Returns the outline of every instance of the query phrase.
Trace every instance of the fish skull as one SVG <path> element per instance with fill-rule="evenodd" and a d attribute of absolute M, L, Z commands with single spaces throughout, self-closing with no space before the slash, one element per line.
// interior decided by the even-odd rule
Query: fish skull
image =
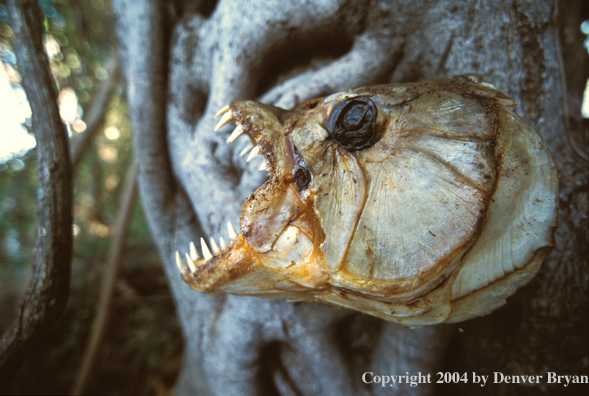
<path fill-rule="evenodd" d="M 555 168 L 545 144 L 530 124 L 512 110 L 517 103 L 495 88 L 465 75 L 450 79 L 359 88 L 310 101 L 290 111 L 251 101 L 238 101 L 220 110 L 218 128 L 232 121 L 238 125 L 227 141 L 231 142 L 244 133 L 250 137 L 254 146 L 247 160 L 261 154 L 266 159 L 261 168 L 269 171 L 269 179 L 244 202 L 238 235 L 229 223 L 230 244 L 218 246 L 212 239 L 213 254 L 201 238 L 204 259 L 200 258 L 193 243 L 185 265 L 178 252 L 175 258 L 184 280 L 194 290 L 292 300 L 320 301 L 355 309 L 384 319 L 414 326 L 460 321 L 489 313 L 505 303 L 505 299 L 535 275 L 544 257 L 552 248 L 557 217 L 557 181 Z"/>

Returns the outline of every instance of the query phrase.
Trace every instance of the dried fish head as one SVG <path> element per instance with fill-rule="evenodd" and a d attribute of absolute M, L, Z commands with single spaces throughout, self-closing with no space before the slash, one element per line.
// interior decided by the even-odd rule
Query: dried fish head
<path fill-rule="evenodd" d="M 505 299 L 534 276 L 553 243 L 557 204 L 557 181 L 554 165 L 544 144 L 531 125 L 512 110 L 516 103 L 494 87 L 464 75 L 450 79 L 360 88 L 311 101 L 290 111 L 251 101 L 236 102 L 222 109 L 218 127 L 232 121 L 238 125 L 228 142 L 246 133 L 255 145 L 247 160 L 262 154 L 266 160 L 261 168 L 270 171 L 269 179 L 244 203 L 239 232 L 227 247 L 194 262 L 190 270 L 179 260 L 182 276 L 191 287 L 200 291 L 326 302 L 359 310 L 385 319 L 409 325 L 422 325 L 463 320 L 488 313 L 505 303 Z"/>

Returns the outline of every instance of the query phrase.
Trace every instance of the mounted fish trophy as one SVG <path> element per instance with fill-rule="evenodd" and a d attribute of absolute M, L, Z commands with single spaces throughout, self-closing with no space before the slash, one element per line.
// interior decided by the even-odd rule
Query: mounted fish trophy
<path fill-rule="evenodd" d="M 262 154 L 270 177 L 243 205 L 239 234 L 229 225 L 230 244 L 213 245 L 213 255 L 201 239 L 203 260 L 191 243 L 186 265 L 177 253 L 177 263 L 184 280 L 195 290 L 211 293 L 225 293 L 291 300 L 320 301 L 351 308 L 391 321 L 413 326 L 460 321 L 490 313 L 536 274 L 543 259 L 552 248 L 557 218 L 558 183 L 555 168 L 544 142 L 530 124 L 512 110 L 517 103 L 492 86 L 462 75 L 451 79 L 360 88 L 310 101 L 290 111 L 251 101 L 236 102 L 218 112 L 222 117 L 216 129 L 232 121 L 238 125 L 227 141 L 231 142 L 246 133 L 254 145 L 247 160 Z"/>

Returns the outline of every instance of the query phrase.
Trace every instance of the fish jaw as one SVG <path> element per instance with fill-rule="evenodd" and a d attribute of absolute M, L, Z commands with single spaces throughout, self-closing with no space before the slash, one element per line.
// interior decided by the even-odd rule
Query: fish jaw
<path fill-rule="evenodd" d="M 191 260 L 195 268 L 193 272 L 189 262 L 189 266 L 184 265 L 183 260 L 177 255 L 176 260 L 184 281 L 194 290 L 214 294 L 223 293 L 295 300 L 313 300 L 313 293 L 326 287 L 326 276 L 322 277 L 316 275 L 322 272 L 321 258 L 314 254 L 311 241 L 295 227 L 289 226 L 281 235 L 271 253 L 260 254 L 254 251 L 240 234 L 227 249 L 207 260 L 200 258 L 194 260 L 188 255 L 186 259 Z"/>
<path fill-rule="evenodd" d="M 265 161 L 262 167 L 270 173 L 269 179 L 245 201 L 241 217 L 239 236 L 230 230 L 231 244 L 220 249 L 212 240 L 212 254 L 203 239 L 201 243 L 204 258 L 200 258 L 192 244 L 190 250 L 191 254 L 186 256 L 187 266 L 178 253 L 175 259 L 185 281 L 194 290 L 210 293 L 224 293 L 296 300 L 313 300 L 314 293 L 327 287 L 326 263 L 320 248 L 324 236 L 313 210 L 313 196 L 301 188 L 298 171 L 305 170 L 304 160 L 290 139 L 283 131 L 283 116 L 287 111 L 276 107 L 249 101 L 241 101 L 222 109 L 221 118 L 215 130 L 230 122 L 238 124 L 227 140 L 231 142 L 243 134 L 249 135 L 254 146 L 247 160 L 263 154 Z"/>

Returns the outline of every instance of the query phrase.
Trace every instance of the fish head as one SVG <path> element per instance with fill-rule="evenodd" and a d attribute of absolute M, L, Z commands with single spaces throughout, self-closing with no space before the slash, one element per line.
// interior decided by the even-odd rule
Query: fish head
<path fill-rule="evenodd" d="M 191 268 L 179 264 L 184 279 L 193 289 L 211 293 L 227 293 L 293 300 L 321 301 L 353 308 L 390 320 L 419 325 L 447 321 L 451 315 L 455 284 L 467 262 L 474 260 L 468 256 L 483 232 L 492 233 L 510 220 L 504 216 L 488 225 L 490 205 L 512 161 L 519 161 L 503 153 L 507 146 L 514 146 L 514 130 L 527 130 L 523 120 L 512 118 L 511 108 L 515 102 L 491 86 L 464 78 L 411 84 L 384 85 L 360 88 L 309 101 L 290 111 L 252 101 L 238 101 L 222 109 L 218 127 L 233 121 L 237 126 L 229 141 L 243 134 L 248 135 L 254 146 L 250 156 L 263 155 L 269 176 L 265 183 L 246 200 L 241 214 L 239 232 L 230 244 L 204 260 L 193 257 Z M 488 244 L 490 254 L 498 249 L 497 237 Z M 525 179 L 525 165 L 514 173 Z M 548 175 L 545 182 L 554 191 L 552 176 Z M 474 310 L 480 315 L 492 308 Z M 489 284 L 475 287 L 469 293 L 484 288 Z M 544 211 L 554 210 L 553 201 Z M 470 311 L 459 318 L 473 316 Z"/>

